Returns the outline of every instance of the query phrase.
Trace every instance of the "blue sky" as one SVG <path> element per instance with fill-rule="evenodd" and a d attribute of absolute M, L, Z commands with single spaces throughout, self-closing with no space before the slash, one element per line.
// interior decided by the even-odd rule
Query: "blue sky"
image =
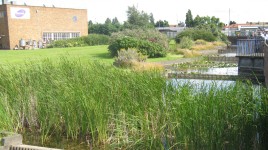
<path fill-rule="evenodd" d="M 261 22 L 268 22 L 268 0 L 257 0 L 253 1 L 241 0 L 227 0 L 223 1 L 209 0 L 166 0 L 162 1 L 158 0 L 15 0 L 17 4 L 23 4 L 24 2 L 29 5 L 43 5 L 50 6 L 55 5 L 56 7 L 79 8 L 88 9 L 88 20 L 95 22 L 103 23 L 108 17 L 111 18 L 117 17 L 120 22 L 124 22 L 127 18 L 127 14 L 126 13 L 128 6 L 136 6 L 140 11 L 142 10 L 149 14 L 149 13 L 153 13 L 155 20 L 167 20 L 171 24 L 175 24 L 181 21 L 184 22 L 185 20 L 185 15 L 188 9 L 191 10 L 194 17 L 197 15 L 204 16 L 214 16 L 221 19 L 220 20 L 225 23 L 228 23 L 229 19 L 229 8 L 230 10 L 230 20 L 236 21 L 237 23 L 254 22 L 260 21 Z"/>

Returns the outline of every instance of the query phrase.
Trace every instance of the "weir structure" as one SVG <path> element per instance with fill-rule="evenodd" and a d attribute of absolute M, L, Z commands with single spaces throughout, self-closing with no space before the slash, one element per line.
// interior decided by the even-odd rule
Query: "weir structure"
<path fill-rule="evenodd" d="M 238 57 L 238 75 L 241 76 L 252 76 L 252 78 L 254 78 L 259 82 L 265 82 L 268 87 L 268 46 L 265 39 L 260 37 L 261 38 L 247 39 L 239 39 L 237 42 L 237 50 L 236 57 Z"/>

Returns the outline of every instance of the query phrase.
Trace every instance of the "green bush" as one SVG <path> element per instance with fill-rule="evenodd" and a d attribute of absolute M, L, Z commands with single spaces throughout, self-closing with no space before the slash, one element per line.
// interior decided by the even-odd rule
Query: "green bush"
<path fill-rule="evenodd" d="M 183 37 L 181 40 L 180 44 L 180 48 L 185 49 L 190 49 L 193 45 L 194 43 L 191 38 L 187 37 Z"/>
<path fill-rule="evenodd" d="M 134 64 L 132 63 L 139 62 L 145 62 L 147 57 L 138 52 L 136 49 L 129 49 L 127 50 L 123 49 L 119 51 L 118 52 L 118 57 L 115 58 L 115 60 L 114 65 L 118 67 L 123 67 L 125 68 L 130 67 Z"/>
<path fill-rule="evenodd" d="M 79 37 L 65 40 L 61 40 L 53 41 L 49 46 L 48 44 L 48 48 L 56 48 L 73 47 L 91 46 L 98 45 L 108 45 L 109 43 L 109 36 L 105 35 L 97 34 L 89 34 L 91 35 Z"/>
<path fill-rule="evenodd" d="M 110 39 L 110 43 L 113 43 L 119 39 L 122 39 L 124 37 L 131 37 L 142 40 L 148 41 L 154 43 L 158 43 L 156 44 L 161 45 L 166 51 L 169 48 L 168 39 L 166 35 L 154 29 L 133 29 L 131 30 L 127 29 L 120 32 L 114 33 L 112 34 Z"/>
<path fill-rule="evenodd" d="M 216 41 L 217 39 L 212 33 L 211 31 L 205 30 L 201 29 L 203 30 L 195 29 L 189 29 L 185 30 L 178 34 L 175 39 L 177 43 L 180 43 L 181 39 L 186 36 L 191 38 L 191 39 L 195 41 L 199 39 L 201 39 L 209 42 Z"/>
<path fill-rule="evenodd" d="M 84 41 L 88 46 L 101 45 L 108 45 L 109 43 L 109 36 L 101 34 L 91 34 L 85 37 L 82 37 Z"/>
<path fill-rule="evenodd" d="M 110 44 L 108 48 L 111 55 L 112 56 L 118 56 L 118 51 L 122 49 L 125 49 L 134 48 L 138 50 L 138 52 L 143 53 L 141 54 L 146 55 L 151 58 L 162 57 L 166 56 L 166 49 L 161 45 L 157 43 L 147 41 L 147 40 L 138 39 L 133 37 L 124 37 L 114 41 Z"/>

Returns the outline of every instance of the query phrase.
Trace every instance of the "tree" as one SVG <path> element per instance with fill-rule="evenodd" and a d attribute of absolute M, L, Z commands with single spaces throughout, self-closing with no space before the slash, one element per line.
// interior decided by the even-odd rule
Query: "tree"
<path fill-rule="evenodd" d="M 152 13 L 151 15 L 149 15 L 143 11 L 139 12 L 141 11 L 137 10 L 137 8 L 135 8 L 135 6 L 131 6 L 133 7 L 128 7 L 127 14 L 127 21 L 124 23 L 126 28 L 153 28 L 153 25 L 154 24 L 150 23 L 154 21 Z"/>
<path fill-rule="evenodd" d="M 169 27 L 169 25 L 168 21 L 164 20 L 165 21 L 160 20 L 155 23 L 155 27 Z"/>
<path fill-rule="evenodd" d="M 186 27 L 193 27 L 193 19 L 192 14 L 190 9 L 188 9 L 188 12 L 186 14 L 186 20 L 185 21 Z"/>
<path fill-rule="evenodd" d="M 112 22 L 110 18 L 107 18 L 105 22 L 105 24 L 111 24 Z"/>
<path fill-rule="evenodd" d="M 92 26 L 93 24 L 94 23 L 90 20 L 88 23 L 89 26 Z"/>
<path fill-rule="evenodd" d="M 236 22 L 235 21 L 231 21 L 230 20 L 229 25 L 236 24 Z"/>
<path fill-rule="evenodd" d="M 208 16 L 204 16 L 204 17 L 197 15 L 193 20 L 192 17 L 191 10 L 188 10 L 187 14 L 186 12 L 186 26 L 189 27 L 199 30 L 208 31 L 212 33 L 213 35 L 214 36 L 221 40 L 225 41 L 226 39 L 224 35 L 221 31 L 224 26 L 224 23 L 220 22 L 220 19 L 215 17 L 215 16 L 210 17 Z"/>
<path fill-rule="evenodd" d="M 185 23 L 180 21 L 178 24 L 179 27 L 185 27 Z"/>
<path fill-rule="evenodd" d="M 150 13 L 149 20 L 152 25 L 156 24 L 155 23 L 155 21 L 152 13 Z"/>
<path fill-rule="evenodd" d="M 114 32 L 117 32 L 121 30 L 122 26 L 117 19 L 117 18 L 112 19 L 112 22 L 110 18 L 107 18 L 104 24 L 98 24 L 100 23 L 93 24 L 93 22 L 91 21 L 89 21 L 88 26 L 88 33 L 102 34 L 106 35 L 110 35 Z"/>
<path fill-rule="evenodd" d="M 116 25 L 114 24 L 120 24 L 116 16 L 113 20 L 112 18 L 112 24 Z"/>

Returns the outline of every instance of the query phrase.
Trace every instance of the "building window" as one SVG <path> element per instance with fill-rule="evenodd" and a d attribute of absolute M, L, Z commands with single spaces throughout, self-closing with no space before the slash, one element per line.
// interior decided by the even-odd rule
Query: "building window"
<path fill-rule="evenodd" d="M 80 32 L 44 32 L 43 35 L 43 41 L 59 40 L 64 40 L 72 38 L 80 37 Z"/>

